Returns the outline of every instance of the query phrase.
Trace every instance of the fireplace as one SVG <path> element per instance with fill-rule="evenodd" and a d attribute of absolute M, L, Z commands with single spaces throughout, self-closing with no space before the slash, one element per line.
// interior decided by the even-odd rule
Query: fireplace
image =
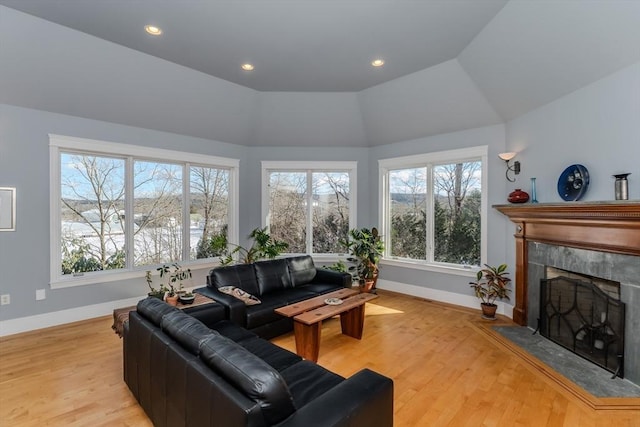
<path fill-rule="evenodd" d="M 624 348 L 625 304 L 615 297 L 616 292 L 607 291 L 592 281 L 585 281 L 572 277 L 568 274 L 541 280 L 539 330 L 542 335 L 580 356 L 612 372 L 616 376 L 624 377 Z M 616 289 L 614 284 L 608 289 Z M 549 268 L 554 273 L 556 268 Z"/>
<path fill-rule="evenodd" d="M 541 281 L 554 278 L 548 272 L 550 267 L 600 278 L 619 283 L 619 301 L 625 304 L 623 332 L 617 331 L 623 341 L 624 377 L 634 383 L 640 385 L 640 298 L 640 202 L 617 201 L 613 202 L 579 202 L 552 204 L 499 205 L 494 207 L 507 216 L 516 226 L 515 240 L 516 258 L 515 281 L 515 305 L 512 316 L 516 323 L 536 329 L 541 311 Z M 592 325 L 602 323 L 602 310 L 596 311 L 590 321 Z M 613 365 L 617 365 L 617 353 L 613 358 Z M 592 339 L 594 347 L 596 340 L 595 335 Z M 606 367 L 615 371 L 617 367 Z M 584 281 L 579 276 L 576 281 Z M 611 365 L 611 360 L 607 360 L 607 365 Z"/>

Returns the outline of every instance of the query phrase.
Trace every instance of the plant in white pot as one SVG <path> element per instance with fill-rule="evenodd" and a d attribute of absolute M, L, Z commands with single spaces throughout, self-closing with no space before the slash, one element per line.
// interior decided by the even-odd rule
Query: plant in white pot
<path fill-rule="evenodd" d="M 483 313 L 483 318 L 491 320 L 496 320 L 495 314 L 497 307 L 495 303 L 495 299 L 505 299 L 509 300 L 508 292 L 511 290 L 506 287 L 511 280 L 507 276 L 508 272 L 506 272 L 507 266 L 505 263 L 495 267 L 485 264 L 485 268 L 478 270 L 475 282 L 469 282 L 474 291 L 476 296 L 481 300 L 481 306 Z"/>

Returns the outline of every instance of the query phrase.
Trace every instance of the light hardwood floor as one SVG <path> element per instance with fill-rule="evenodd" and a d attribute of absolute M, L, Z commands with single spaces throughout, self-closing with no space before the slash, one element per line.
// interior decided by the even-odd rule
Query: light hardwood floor
<path fill-rule="evenodd" d="M 595 410 L 581 399 L 552 380 L 548 373 L 511 351 L 487 332 L 492 323 L 480 319 L 479 312 L 382 291 L 379 298 L 367 304 L 364 337 L 361 341 L 341 335 L 339 320 L 324 321 L 319 363 L 329 369 L 344 376 L 349 376 L 365 366 L 393 378 L 395 390 L 395 426 L 489 426 L 640 427 L 640 409 Z M 111 330 L 111 318 L 107 316 L 88 321 L 7 337 L 0 339 L 0 426 L 147 426 L 151 425 L 122 380 L 122 342 Z M 275 343 L 292 351 L 296 346 L 290 334 L 274 339 Z M 510 324 L 507 318 L 498 323 Z"/>

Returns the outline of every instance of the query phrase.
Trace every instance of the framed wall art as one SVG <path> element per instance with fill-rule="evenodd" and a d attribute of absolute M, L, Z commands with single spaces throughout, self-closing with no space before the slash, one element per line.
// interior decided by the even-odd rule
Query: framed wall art
<path fill-rule="evenodd" d="M 16 188 L 12 187 L 0 187 L 0 231 L 15 231 L 16 215 Z"/>

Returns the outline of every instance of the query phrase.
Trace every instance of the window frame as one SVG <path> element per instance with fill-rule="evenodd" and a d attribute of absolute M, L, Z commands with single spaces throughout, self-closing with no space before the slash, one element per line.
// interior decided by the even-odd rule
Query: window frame
<path fill-rule="evenodd" d="M 481 237 L 480 250 L 481 264 L 486 263 L 488 246 L 487 230 L 488 196 L 488 145 L 420 154 L 393 158 L 379 159 L 379 213 L 382 235 L 391 236 L 391 203 L 389 189 L 389 172 L 395 170 L 422 167 L 427 167 L 427 211 L 431 213 L 427 226 L 427 250 L 426 260 L 421 260 L 395 257 L 390 255 L 390 245 L 386 245 L 384 257 L 382 261 L 385 264 L 443 273 L 466 274 L 471 270 L 475 270 L 477 266 L 429 261 L 433 256 L 434 251 L 433 190 L 432 167 L 448 163 L 475 161 L 481 161 Z"/>
<path fill-rule="evenodd" d="M 261 195 L 261 221 L 262 227 L 268 227 L 267 218 L 269 211 L 269 172 L 305 172 L 307 175 L 307 186 L 311 181 L 311 177 L 313 173 L 331 172 L 348 172 L 349 176 L 349 230 L 357 227 L 357 161 L 261 161 L 262 174 Z M 344 256 L 345 253 L 313 253 L 313 233 L 308 231 L 305 245 L 307 250 L 306 254 L 311 254 L 314 258 L 327 261 L 335 259 L 340 256 Z M 307 191 L 307 204 L 309 211 L 307 212 L 306 225 L 308 230 L 312 230 L 312 215 L 309 215 L 312 208 L 312 192 Z M 300 255 L 293 253 L 286 253 L 285 255 Z"/>
<path fill-rule="evenodd" d="M 60 249 L 61 233 L 61 153 L 73 153 L 81 155 L 89 155 L 121 158 L 125 159 L 125 212 L 128 217 L 133 218 L 133 164 L 135 160 L 180 164 L 183 170 L 182 188 L 183 192 L 182 207 L 184 221 L 188 221 L 189 208 L 190 166 L 228 169 L 229 173 L 228 237 L 230 241 L 238 241 L 239 183 L 239 159 L 221 157 L 164 149 L 52 134 L 49 134 L 50 192 L 50 287 L 54 289 L 109 282 L 143 277 L 147 269 L 155 269 L 158 265 L 134 266 L 132 250 L 133 246 L 133 222 L 128 220 L 125 224 L 125 233 L 126 267 L 122 269 L 81 273 L 77 275 L 63 275 L 60 269 L 62 254 Z M 192 268 L 211 266 L 213 258 L 189 260 L 190 244 L 188 227 L 182 227 L 182 256 L 181 265 L 188 265 Z"/>

